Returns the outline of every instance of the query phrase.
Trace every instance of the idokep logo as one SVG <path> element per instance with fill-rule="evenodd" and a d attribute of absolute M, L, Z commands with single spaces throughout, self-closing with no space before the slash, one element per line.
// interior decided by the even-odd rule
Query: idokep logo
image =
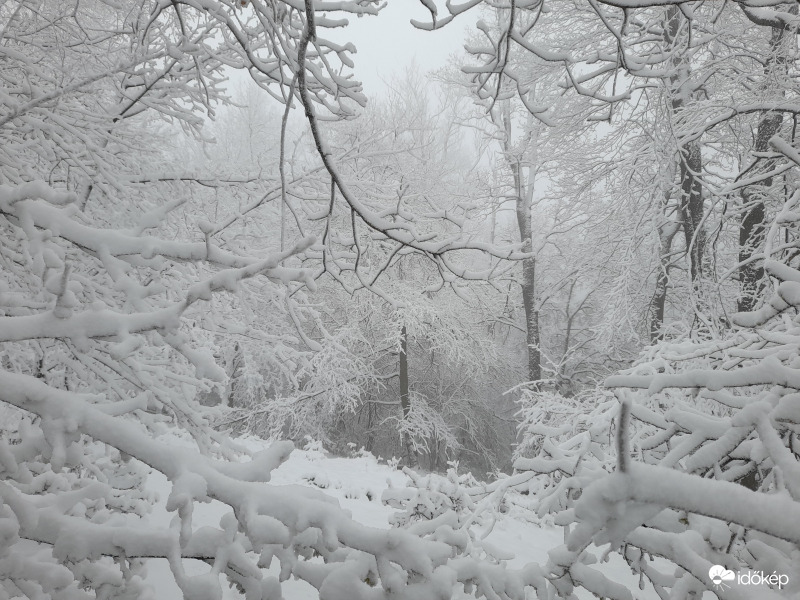
<path fill-rule="evenodd" d="M 730 583 L 735 581 L 740 585 L 765 585 L 781 589 L 790 582 L 788 575 L 776 573 L 766 574 L 760 571 L 749 571 L 737 574 L 721 565 L 713 565 L 709 570 L 709 577 L 716 590 L 722 590 L 730 587 Z"/>
<path fill-rule="evenodd" d="M 715 589 L 721 590 L 731 586 L 724 582 L 734 581 L 736 575 L 732 570 L 728 570 L 720 565 L 713 565 L 709 571 L 709 577 L 714 585 Z"/>

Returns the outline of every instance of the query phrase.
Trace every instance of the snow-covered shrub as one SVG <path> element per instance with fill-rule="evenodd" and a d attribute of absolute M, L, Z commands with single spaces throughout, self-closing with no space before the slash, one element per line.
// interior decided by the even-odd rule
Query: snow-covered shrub
<path fill-rule="evenodd" d="M 445 476 L 433 473 L 422 475 L 406 467 L 402 469 L 411 481 L 408 490 L 398 490 L 390 487 L 382 494 L 382 501 L 389 506 L 402 509 L 392 518 L 392 523 L 400 528 L 418 521 L 432 520 L 446 513 L 454 512 L 462 518 L 475 507 L 464 486 L 464 476 L 459 476 L 454 468 L 449 468 Z"/>
<path fill-rule="evenodd" d="M 511 504 L 519 504 L 535 512 L 540 519 L 550 515 L 547 521 L 551 521 L 553 515 L 572 506 L 584 487 L 590 482 L 613 470 L 614 454 L 610 447 L 618 404 L 612 394 L 601 389 L 588 390 L 575 396 L 566 397 L 557 392 L 524 389 L 519 400 L 521 421 L 519 427 L 520 441 L 514 452 L 514 475 L 507 481 L 502 480 L 483 488 L 475 488 L 470 492 L 479 497 L 494 492 L 498 487 L 509 490 Z M 515 497 L 522 492 L 526 498 Z"/>
<path fill-rule="evenodd" d="M 513 558 L 512 554 L 482 539 L 486 535 L 479 535 L 479 527 L 489 524 L 485 534 L 490 533 L 493 523 L 493 507 L 487 502 L 476 504 L 468 493 L 469 486 L 475 486 L 477 482 L 470 473 L 459 475 L 456 466 L 451 466 L 444 476 L 433 473 L 422 475 L 406 467 L 402 470 L 410 478 L 409 487 L 403 488 L 388 487 L 382 494 L 381 502 L 398 510 L 390 520 L 394 526 L 426 539 L 444 541 L 452 545 L 457 555 L 500 565 L 506 560 Z M 463 588 L 469 594 L 476 581 L 470 577 Z M 513 581 L 514 574 L 509 573 L 508 581 Z M 496 574 L 500 581 L 507 576 Z"/>

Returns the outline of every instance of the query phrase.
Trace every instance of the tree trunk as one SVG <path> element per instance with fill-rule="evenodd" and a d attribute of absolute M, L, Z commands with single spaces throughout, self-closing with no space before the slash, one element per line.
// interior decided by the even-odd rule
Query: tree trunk
<path fill-rule="evenodd" d="M 408 355 L 407 330 L 404 324 L 401 330 L 401 349 L 399 357 L 399 380 L 400 402 L 404 421 L 408 418 L 410 411 L 409 379 L 408 370 Z M 416 466 L 416 456 L 410 436 L 404 433 L 403 440 L 407 455 L 407 460 L 410 466 Z"/>
<path fill-rule="evenodd" d="M 702 159 L 700 141 L 695 139 L 681 144 L 678 149 L 680 185 L 681 195 L 678 205 L 679 214 L 683 227 L 686 249 L 690 262 L 691 282 L 696 283 L 701 276 L 705 238 L 701 223 L 704 211 L 704 204 L 702 196 L 702 186 L 699 178 L 702 172 Z M 669 76 L 671 109 L 676 120 L 680 120 L 685 98 L 690 93 L 690 68 L 689 59 L 684 53 L 674 50 L 685 18 L 677 6 L 673 5 L 667 8 L 665 39 L 668 46 L 672 47 L 673 55 L 672 63 L 673 71 Z"/>
<path fill-rule="evenodd" d="M 526 341 L 528 361 L 528 381 L 533 382 L 541 381 L 541 361 L 539 323 L 539 312 L 536 303 L 536 257 L 531 257 L 522 260 L 522 277 L 521 286 L 526 328 Z M 519 160 L 511 154 L 510 148 L 511 142 L 511 119 L 506 106 L 503 116 L 506 137 L 504 143 L 504 149 L 508 163 L 512 173 L 514 190 L 516 215 L 520 238 L 523 243 L 523 252 L 531 253 L 533 248 L 532 243 L 532 197 L 531 180 L 524 184 Z M 533 385 L 538 388 L 538 382 Z"/>
<path fill-rule="evenodd" d="M 368 452 L 372 453 L 374 449 L 374 437 L 375 439 L 374 425 L 376 409 L 374 403 L 367 403 L 367 435 L 365 448 Z"/>
<path fill-rule="evenodd" d="M 669 206 L 669 193 L 667 192 L 662 203 L 662 216 L 665 222 L 658 227 L 659 245 L 659 258 L 660 262 L 653 299 L 651 303 L 649 328 L 650 332 L 650 342 L 654 344 L 663 339 L 663 333 L 662 329 L 664 318 L 669 279 L 669 272 L 673 239 L 679 229 L 679 224 L 673 221 L 668 214 Z"/>
<path fill-rule="evenodd" d="M 681 201 L 679 207 L 683 228 L 686 246 L 690 261 L 690 276 L 693 283 L 698 281 L 702 274 L 703 268 L 703 256 L 705 244 L 705 236 L 701 222 L 704 210 L 704 205 L 702 195 L 702 187 L 698 177 L 702 170 L 702 162 L 700 146 L 697 141 L 692 141 L 680 148 Z"/>
<path fill-rule="evenodd" d="M 528 379 L 532 382 L 538 382 L 541 378 L 541 353 L 539 347 L 540 338 L 539 331 L 539 314 L 536 304 L 536 282 L 535 278 L 536 268 L 536 259 L 532 257 L 522 260 L 522 295 L 526 326 L 526 341 L 528 357 Z M 529 197 L 518 194 L 516 198 L 516 215 L 521 239 L 525 242 L 523 252 L 532 252 L 531 201 Z M 515 180 L 519 180 L 519 175 L 515 172 Z"/>
<path fill-rule="evenodd" d="M 743 212 L 739 229 L 739 262 L 744 263 L 740 268 L 740 295 L 737 302 L 737 311 L 746 312 L 754 309 L 765 286 L 763 260 L 747 262 L 760 248 L 767 230 L 767 216 L 764 200 L 765 194 L 773 184 L 773 178 L 769 177 L 757 183 L 742 189 Z M 780 51 L 785 37 L 785 30 L 781 28 L 772 28 L 770 44 L 771 53 L 764 68 L 764 77 L 765 83 L 786 77 L 787 61 L 787 53 Z M 753 153 L 765 152 L 769 150 L 769 141 L 779 130 L 783 121 L 783 114 L 779 112 L 764 112 L 758 123 Z M 767 173 L 775 167 L 775 160 L 766 160 L 755 167 L 749 176 L 759 173 Z M 797 12 L 796 4 L 793 11 Z"/>
<path fill-rule="evenodd" d="M 744 263 L 757 251 L 764 239 L 766 228 L 766 210 L 759 191 L 751 188 L 742 191 L 742 201 L 746 211 L 742 216 L 739 228 L 739 262 Z M 746 312 L 753 310 L 764 287 L 764 270 L 762 261 L 754 261 L 744 264 L 740 269 L 740 295 L 737 301 L 737 311 Z M 765 186 L 772 184 L 771 179 L 763 181 Z"/>
<path fill-rule="evenodd" d="M 534 257 L 522 260 L 522 294 L 526 325 L 526 340 L 528 359 L 528 381 L 537 382 L 542 378 L 541 367 L 541 352 L 539 348 L 540 339 L 539 324 L 539 313 L 536 306 L 535 281 L 536 262 Z M 530 242 L 523 251 L 530 252 Z M 518 204 L 524 203 L 524 199 L 518 199 Z M 530 215 L 529 205 L 525 212 Z M 530 226 L 527 233 L 530 235 Z M 538 387 L 538 383 L 534 385 Z"/>
<path fill-rule="evenodd" d="M 241 347 L 238 342 L 234 344 L 233 352 L 233 356 L 230 367 L 228 393 L 222 399 L 222 404 L 226 406 L 242 408 L 236 400 L 236 393 L 239 381 L 244 365 L 244 355 Z"/>

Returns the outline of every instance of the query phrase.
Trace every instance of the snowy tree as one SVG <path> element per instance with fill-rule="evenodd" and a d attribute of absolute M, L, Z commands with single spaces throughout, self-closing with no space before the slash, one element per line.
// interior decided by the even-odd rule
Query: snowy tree
<path fill-rule="evenodd" d="M 769 209 L 762 215 L 759 199 L 742 202 L 741 194 L 763 196 L 768 189 L 754 172 L 763 173 L 772 197 L 779 195 L 777 174 L 786 172 L 763 155 L 768 137 L 777 131 L 785 114 L 792 113 L 792 78 L 779 75 L 791 73 L 793 36 L 782 34 L 796 25 L 791 6 L 775 1 L 755 12 L 745 3 L 688 8 L 686 3 L 593 2 L 553 7 L 535 3 L 492 3 L 492 22 L 480 21 L 481 36 L 466 47 L 477 61 L 465 66 L 486 104 L 493 106 L 514 96 L 536 120 L 558 126 L 554 118 L 571 96 L 583 98 L 582 110 L 573 112 L 573 118 L 604 124 L 606 150 L 597 167 L 613 156 L 614 169 L 605 175 L 615 182 L 602 193 L 628 196 L 629 206 L 638 202 L 630 194 L 644 195 L 631 226 L 640 230 L 632 241 L 651 276 L 649 283 L 654 289 L 649 311 L 650 340 L 660 339 L 689 310 L 691 327 L 708 328 L 729 305 L 722 306 L 714 289 L 719 277 L 740 261 L 745 261 L 738 274 L 749 281 L 742 289 L 752 309 L 759 262 L 749 257 L 769 218 Z M 477 1 L 416 25 L 425 29 L 441 27 Z M 540 81 L 547 75 L 559 77 L 559 95 Z M 649 184 L 631 187 L 622 174 L 641 180 L 651 173 Z M 641 240 L 645 223 L 651 240 Z M 658 254 L 658 265 L 643 251 Z M 678 276 L 685 269 L 688 281 Z"/>

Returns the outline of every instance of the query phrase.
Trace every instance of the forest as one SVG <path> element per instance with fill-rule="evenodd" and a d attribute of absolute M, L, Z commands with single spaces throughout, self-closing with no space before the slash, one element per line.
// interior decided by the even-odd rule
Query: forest
<path fill-rule="evenodd" d="M 354 22 L 385 19 L 386 0 L 0 0 L 0 600 L 308 600 L 585 600 L 768 600 L 800 597 L 800 94 L 799 2 L 791 0 L 400 0 L 413 27 L 431 37 L 473 19 L 446 66 L 428 72 L 423 58 L 377 93 L 361 83 Z"/>

